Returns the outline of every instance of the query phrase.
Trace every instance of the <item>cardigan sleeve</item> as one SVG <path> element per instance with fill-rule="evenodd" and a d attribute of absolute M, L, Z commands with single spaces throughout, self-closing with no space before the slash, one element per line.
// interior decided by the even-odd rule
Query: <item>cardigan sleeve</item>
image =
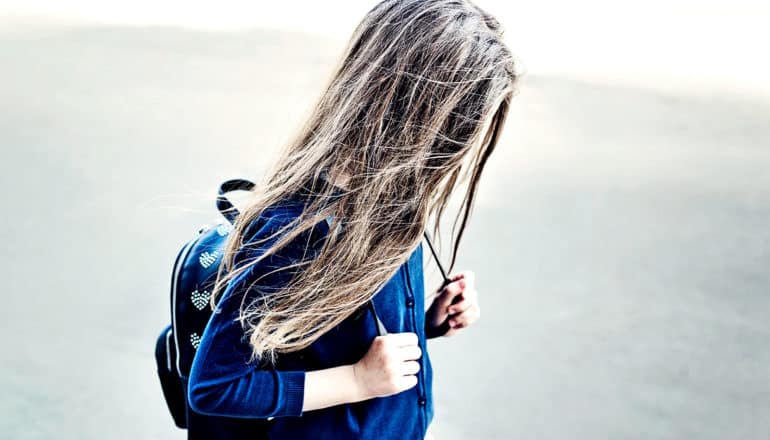
<path fill-rule="evenodd" d="M 430 323 L 426 316 L 424 327 L 425 335 L 426 339 L 434 339 L 445 335 L 448 331 L 450 327 L 447 320 L 438 327 L 433 327 Z"/>
<path fill-rule="evenodd" d="M 285 247 L 255 264 L 235 278 L 227 285 L 205 330 L 191 367 L 188 385 L 188 402 L 191 409 L 201 414 L 247 418 L 257 418 L 301 416 L 304 401 L 305 371 L 282 371 L 270 366 L 258 366 L 248 362 L 251 349 L 241 324 L 236 320 L 244 295 L 264 295 L 271 290 L 279 287 L 290 280 L 290 271 L 275 270 L 297 260 L 302 252 L 297 245 L 309 243 L 305 232 Z M 283 221 L 275 217 L 257 226 L 257 231 L 235 255 L 235 268 L 262 252 L 273 240 L 254 246 L 250 245 L 255 238 L 266 238 L 280 227 Z"/>

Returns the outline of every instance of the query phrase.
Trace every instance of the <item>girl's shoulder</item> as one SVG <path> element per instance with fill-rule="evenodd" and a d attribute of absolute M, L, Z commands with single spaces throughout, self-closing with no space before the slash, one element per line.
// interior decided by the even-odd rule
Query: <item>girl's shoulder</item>
<path fill-rule="evenodd" d="M 289 200 L 266 208 L 244 228 L 242 243 L 237 252 L 234 261 L 236 266 L 258 256 L 271 247 L 293 228 L 289 225 L 303 212 L 304 204 L 293 200 Z M 325 221 L 303 231 L 275 252 L 275 258 L 289 262 L 301 256 L 307 256 L 312 252 L 318 250 L 322 240 L 329 231 Z"/>
<path fill-rule="evenodd" d="M 302 206 L 292 203 L 284 203 L 266 208 L 243 229 L 241 243 L 237 248 L 233 257 L 233 271 L 248 266 L 229 281 L 222 298 L 223 302 L 230 302 L 229 299 L 237 298 L 239 303 L 255 294 L 260 296 L 285 284 L 295 275 L 296 263 L 307 258 L 319 249 L 320 239 L 325 233 L 321 228 L 314 227 L 312 231 L 304 231 L 284 245 L 265 256 L 264 254 L 290 230 L 286 227 L 302 212 Z"/>

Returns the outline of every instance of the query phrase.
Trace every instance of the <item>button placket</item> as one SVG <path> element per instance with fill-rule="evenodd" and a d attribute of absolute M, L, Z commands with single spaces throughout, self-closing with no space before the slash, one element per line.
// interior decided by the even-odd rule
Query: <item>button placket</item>
<path fill-rule="evenodd" d="M 411 276 L 411 268 L 410 266 L 411 260 L 408 260 L 404 266 L 405 270 L 404 274 L 406 279 L 407 290 L 406 295 L 406 304 L 409 309 L 409 314 L 411 318 L 412 324 L 416 332 L 416 312 L 414 306 L 414 293 Z M 418 373 L 418 398 L 417 402 L 421 410 L 421 414 L 424 419 L 425 416 L 427 401 L 424 380 L 424 358 L 420 358 L 421 367 Z"/>

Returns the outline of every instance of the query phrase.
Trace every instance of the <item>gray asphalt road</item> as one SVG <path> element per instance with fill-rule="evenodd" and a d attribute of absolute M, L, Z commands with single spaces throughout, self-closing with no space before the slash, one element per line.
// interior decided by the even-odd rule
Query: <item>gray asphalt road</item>
<path fill-rule="evenodd" d="M 770 101 L 704 90 L 700 95 L 674 95 L 582 82 L 533 74 L 524 81 L 502 143 L 492 159 L 456 268 L 476 271 L 483 315 L 477 327 L 452 339 L 433 342 L 429 348 L 435 368 L 436 434 L 437 439 L 687 439 L 770 439 L 770 155 Z M 0 129 L 2 201 L 0 262 L 5 288 L 0 309 L 2 354 L 0 369 L 0 432 L 12 439 L 183 439 L 166 412 L 154 371 L 153 340 L 168 319 L 168 278 L 175 253 L 197 226 L 215 219 L 212 201 L 218 180 L 238 175 L 257 176 L 276 147 L 297 126 L 330 71 L 339 45 L 313 37 L 272 32 L 206 33 L 163 28 L 45 27 L 0 34 Z"/>

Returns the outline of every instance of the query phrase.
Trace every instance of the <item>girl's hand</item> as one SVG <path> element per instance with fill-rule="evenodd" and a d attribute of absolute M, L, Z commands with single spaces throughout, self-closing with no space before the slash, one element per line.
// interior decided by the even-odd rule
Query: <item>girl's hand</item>
<path fill-rule="evenodd" d="M 421 351 L 416 333 L 407 332 L 403 333 L 395 333 L 375 337 L 366 355 L 352 367 L 360 390 L 364 400 L 377 397 L 382 397 L 398 393 L 413 387 L 417 384 L 416 375 L 420 368 L 420 364 L 416 360 L 421 357 Z"/>
<path fill-rule="evenodd" d="M 470 269 L 453 275 L 449 277 L 451 282 L 442 288 L 426 313 L 426 319 L 431 326 L 438 328 L 448 321 L 449 329 L 443 336 L 451 336 L 474 323 L 480 318 L 480 309 L 477 292 L 475 288 L 475 275 Z"/>

